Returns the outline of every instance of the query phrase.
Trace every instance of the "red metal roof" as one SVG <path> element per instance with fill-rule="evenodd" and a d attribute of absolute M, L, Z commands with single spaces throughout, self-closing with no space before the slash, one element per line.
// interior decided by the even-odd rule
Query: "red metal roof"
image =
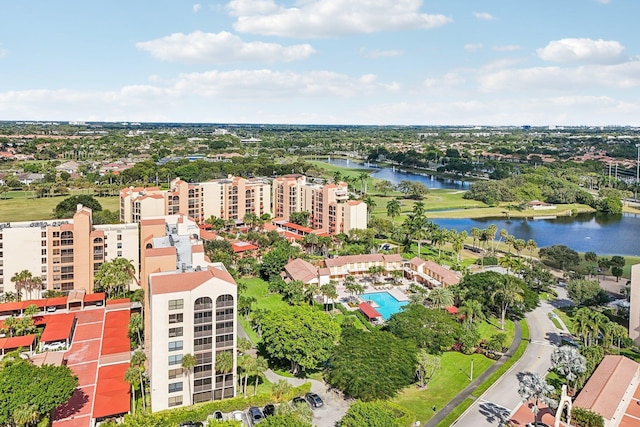
<path fill-rule="evenodd" d="M 361 312 L 369 319 L 378 318 L 382 317 L 380 313 L 368 303 L 367 302 L 363 302 L 358 305 Z"/>
<path fill-rule="evenodd" d="M 120 304 L 126 303 L 130 303 L 130 299 L 128 298 L 124 298 L 120 299 L 116 299 L 107 301 L 107 306 L 115 305 Z"/>
<path fill-rule="evenodd" d="M 92 418 L 99 418 L 126 413 L 130 410 L 130 385 L 124 381 L 124 375 L 130 365 L 128 362 L 100 367 L 98 371 L 98 376 Z"/>
<path fill-rule="evenodd" d="M 255 245 L 248 242 L 240 241 L 238 242 L 233 242 L 231 245 L 234 252 L 234 253 L 238 253 L 246 251 L 255 250 L 259 247 Z"/>
<path fill-rule="evenodd" d="M 66 306 L 67 302 L 67 296 L 63 296 L 61 297 L 48 298 L 46 301 L 46 305 L 47 307 L 52 306 Z"/>
<path fill-rule="evenodd" d="M 29 306 L 31 305 L 35 305 L 39 308 L 41 309 L 45 307 L 45 300 L 41 299 L 37 300 L 27 300 L 22 302 L 23 304 L 23 309 L 25 309 Z"/>
<path fill-rule="evenodd" d="M 35 339 L 35 335 L 31 334 L 29 335 L 14 337 L 4 338 L 0 338 L 0 348 L 6 351 L 10 351 L 22 347 L 29 347 L 34 344 Z"/>
<path fill-rule="evenodd" d="M 450 307 L 446 307 L 446 311 L 450 312 L 449 313 L 454 315 L 458 313 L 458 308 L 454 306 L 448 306 Z"/>
<path fill-rule="evenodd" d="M 8 302 L 4 303 L 0 303 L 0 312 L 7 312 L 18 311 L 22 309 L 22 302 Z"/>
<path fill-rule="evenodd" d="M 308 233 L 312 233 L 313 229 L 308 227 L 303 226 L 290 222 L 285 222 L 281 224 L 283 227 L 287 227 L 291 229 L 300 231 Z"/>
<path fill-rule="evenodd" d="M 130 351 L 130 340 L 128 336 L 128 327 L 130 312 L 127 310 L 119 310 L 115 311 L 111 311 L 106 313 L 104 325 L 104 330 L 101 351 L 101 355 L 115 354 Z"/>
<path fill-rule="evenodd" d="M 65 340 L 70 338 L 75 320 L 75 314 L 71 313 L 67 313 L 65 314 L 60 314 L 45 316 L 44 321 L 46 325 L 40 340 L 42 342 L 51 342 Z"/>
<path fill-rule="evenodd" d="M 95 293 L 91 294 L 86 294 L 84 297 L 84 303 L 91 302 L 104 301 L 105 299 L 105 293 Z"/>

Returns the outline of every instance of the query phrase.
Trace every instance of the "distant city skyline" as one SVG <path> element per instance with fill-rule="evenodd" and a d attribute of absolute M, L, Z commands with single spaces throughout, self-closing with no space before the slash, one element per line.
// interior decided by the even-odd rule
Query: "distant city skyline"
<path fill-rule="evenodd" d="M 168 122 L 379 125 L 582 126 L 640 126 L 640 43 L 635 22 L 640 10 L 640 2 L 629 0 L 542 0 L 535 2 L 492 1 L 378 0 L 240 0 L 205 2 L 166 0 L 127 2 L 120 0 L 106 2 L 25 0 L 0 4 L 3 23 L 0 27 L 0 120 L 49 121 Z"/>

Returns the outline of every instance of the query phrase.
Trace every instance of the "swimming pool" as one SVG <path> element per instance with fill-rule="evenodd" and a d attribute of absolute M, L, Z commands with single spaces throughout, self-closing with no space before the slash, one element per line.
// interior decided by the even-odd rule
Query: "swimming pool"
<path fill-rule="evenodd" d="M 403 306 L 408 304 L 408 301 L 399 301 L 388 292 L 377 292 L 373 293 L 366 293 L 359 296 L 366 302 L 373 301 L 372 305 L 382 316 L 387 321 L 392 315 L 400 311 Z"/>

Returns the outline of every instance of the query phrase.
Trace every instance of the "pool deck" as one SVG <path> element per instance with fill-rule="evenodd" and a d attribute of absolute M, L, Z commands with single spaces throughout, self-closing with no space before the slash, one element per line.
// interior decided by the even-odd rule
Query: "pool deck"
<path fill-rule="evenodd" d="M 369 287 L 364 293 L 365 297 L 368 294 L 386 292 L 393 296 L 397 300 L 401 302 L 410 300 L 409 298 L 402 288 L 402 286 L 399 287 L 395 286 L 386 286 L 382 287 L 378 287 L 377 289 L 374 287 Z"/>

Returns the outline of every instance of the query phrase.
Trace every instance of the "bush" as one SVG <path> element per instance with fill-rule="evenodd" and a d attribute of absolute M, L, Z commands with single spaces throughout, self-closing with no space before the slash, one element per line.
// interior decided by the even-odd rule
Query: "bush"
<path fill-rule="evenodd" d="M 571 412 L 572 420 L 571 424 L 582 427 L 604 427 L 604 420 L 601 415 L 591 411 L 585 409 L 579 408 L 574 408 Z"/>
<path fill-rule="evenodd" d="M 225 412 L 231 412 L 235 410 L 245 410 L 252 406 L 262 407 L 267 404 L 273 402 L 273 397 L 268 393 L 264 393 L 246 398 L 239 397 L 200 403 L 189 407 L 183 407 L 152 413 L 143 413 L 139 412 L 134 415 L 126 415 L 124 421 L 123 426 L 136 427 L 169 426 L 173 425 L 176 426 L 185 421 L 205 421 L 209 415 L 218 410 Z M 306 383 L 293 389 L 292 396 L 302 396 L 311 390 L 311 382 Z"/>
<path fill-rule="evenodd" d="M 491 256 L 487 256 L 482 258 L 478 258 L 475 262 L 475 264 L 480 265 L 489 266 L 498 265 L 498 259 L 495 257 Z"/>

